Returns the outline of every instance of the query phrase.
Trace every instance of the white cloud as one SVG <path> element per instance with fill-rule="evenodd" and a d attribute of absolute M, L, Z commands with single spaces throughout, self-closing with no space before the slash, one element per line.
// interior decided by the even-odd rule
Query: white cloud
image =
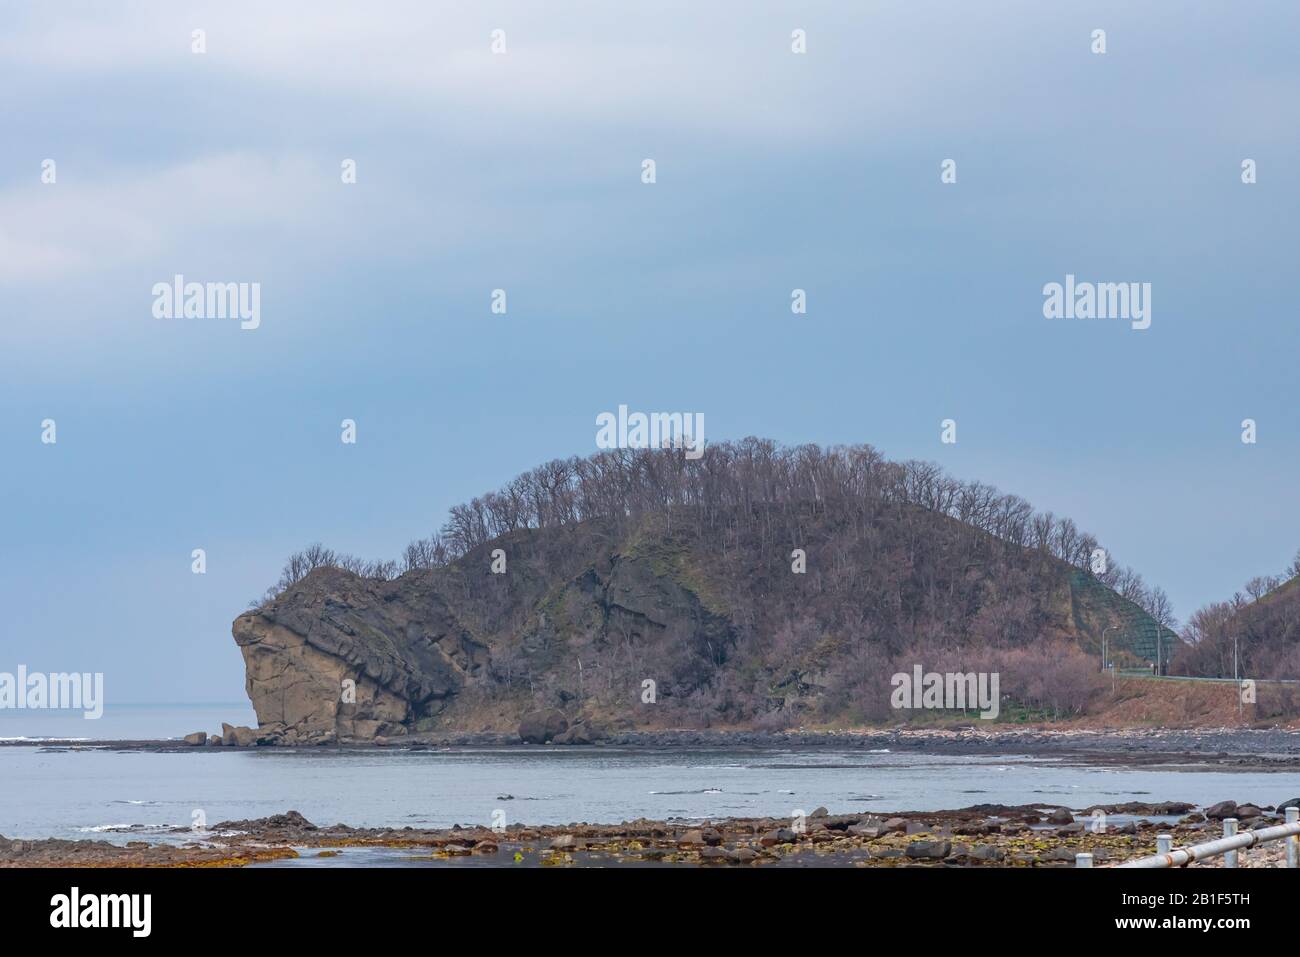
<path fill-rule="evenodd" d="M 774 139 L 835 133 L 840 121 L 835 104 L 867 104 L 893 110 L 886 91 L 897 82 L 918 84 L 908 94 L 914 99 L 941 85 L 911 64 L 909 52 L 878 41 L 899 13 L 852 7 L 835 11 L 821 33 L 802 11 L 779 4 L 749 3 L 703 5 L 682 0 L 648 6 L 585 0 L 564 3 L 438 4 L 393 0 L 377 5 L 317 0 L 309 4 L 230 3 L 96 5 L 62 4 L 11 26 L 0 40 L 0 56 L 46 75 L 156 75 L 184 85 L 210 77 L 238 79 L 333 102 L 363 101 L 371 112 L 403 111 L 412 122 L 448 120 L 454 114 L 483 126 L 506 118 L 534 117 L 553 122 L 663 124 Z M 810 29 L 812 54 L 797 57 L 790 52 L 790 32 L 796 25 Z M 940 49 L 966 43 L 955 24 L 931 33 L 928 40 Z M 190 32 L 197 27 L 206 30 L 207 52 L 200 56 L 190 53 Z M 508 54 L 493 55 L 488 34 L 498 28 L 506 30 Z M 865 69 L 880 79 L 879 85 L 845 84 L 845 78 Z"/>
<path fill-rule="evenodd" d="M 208 232 L 302 223 L 317 213 L 324 190 L 339 178 L 336 172 L 302 158 L 270 159 L 249 154 L 221 154 L 158 170 L 120 170 L 107 177 L 81 178 L 85 173 L 66 163 L 60 166 L 58 183 L 42 185 L 34 168 L 29 185 L 14 186 L 0 195 L 0 281 L 47 280 L 100 271 L 177 249 Z"/>

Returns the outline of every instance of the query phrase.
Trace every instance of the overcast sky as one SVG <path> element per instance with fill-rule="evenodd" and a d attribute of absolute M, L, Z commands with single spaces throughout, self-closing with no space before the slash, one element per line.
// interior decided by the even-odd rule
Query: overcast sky
<path fill-rule="evenodd" d="M 0 495 L 0 670 L 104 671 L 108 702 L 240 700 L 244 674 L 229 622 L 275 579 L 286 553 L 314 540 L 370 558 L 390 557 L 440 524 L 447 508 L 550 458 L 595 452 L 595 415 L 618 407 L 703 413 L 708 441 L 759 435 L 790 443 L 872 443 L 892 458 L 929 458 L 1074 520 L 1171 596 L 1181 616 L 1287 564 L 1300 542 L 1296 278 L 1300 93 L 1296 3 L 916 2 L 185 3 L 65 3 L 6 4 L 0 42 Z M 261 283 L 261 325 L 153 318 L 151 288 L 179 273 L 192 280 Z M 1044 319 L 1042 287 L 1070 273 L 1080 280 L 1152 283 L 1152 324 Z M 191 549 L 207 549 L 207 575 L 191 575 Z M 807 289 L 808 315 L 790 313 L 792 289 Z M 508 314 L 488 312 L 494 288 L 507 290 Z M 341 419 L 357 420 L 357 444 L 340 443 Z M 1242 419 L 1257 420 L 1258 443 L 1242 444 Z M 944 418 L 957 420 L 957 444 L 940 443 Z M 957 183 L 940 183 L 940 162 L 955 159 Z M 792 30 L 806 30 L 807 54 L 791 53 Z M 44 419 L 57 421 L 57 444 L 40 442 Z M 343 160 L 356 160 L 357 183 L 340 182 Z M 1257 161 L 1258 183 L 1241 183 L 1246 158 Z M 640 181 L 645 158 L 656 160 L 657 183 Z M 506 54 L 489 49 L 495 29 L 505 30 Z M 191 52 L 193 30 L 205 30 L 206 53 Z M 1090 51 L 1097 28 L 1106 30 L 1106 54 Z"/>

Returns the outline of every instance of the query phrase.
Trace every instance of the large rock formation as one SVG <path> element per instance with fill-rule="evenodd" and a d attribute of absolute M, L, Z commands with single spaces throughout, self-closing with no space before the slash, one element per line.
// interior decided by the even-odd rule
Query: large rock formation
<path fill-rule="evenodd" d="M 742 571 L 743 591 L 709 566 L 708 556 L 651 520 L 628 540 L 593 533 L 519 532 L 495 542 L 510 556 L 507 574 L 491 574 L 488 553 L 473 553 L 445 568 L 415 571 L 387 582 L 335 568 L 318 568 L 262 607 L 239 616 L 232 627 L 247 667 L 246 689 L 258 716 L 260 743 L 304 744 L 398 736 L 414 731 L 517 731 L 523 741 L 586 742 L 593 728 L 710 725 L 721 715 L 729 726 L 746 726 L 771 714 L 845 721 L 881 719 L 853 700 L 876 692 L 861 683 L 861 655 L 877 645 L 840 638 L 828 612 L 783 590 L 818 587 L 789 571 L 783 556 L 772 557 L 778 571 Z M 998 593 L 977 579 L 969 612 L 971 628 L 990 620 L 1027 636 L 1098 645 L 1101 628 L 1116 624 L 1114 594 L 1050 560 L 1028 579 L 1012 578 Z M 867 588 L 860 601 L 866 609 L 881 601 Z M 877 671 L 892 671 L 897 661 L 882 654 Z M 940 579 L 933 587 L 957 587 Z"/>
<path fill-rule="evenodd" d="M 263 738 L 298 743 L 398 734 L 439 713 L 458 690 L 481 675 L 488 660 L 487 649 L 473 640 L 429 586 L 428 576 L 408 576 L 396 581 L 367 580 L 340 569 L 319 569 L 270 603 L 235 620 L 232 630 L 246 663 L 246 690 L 255 709 Z"/>
<path fill-rule="evenodd" d="M 1026 709 L 1074 710 L 1097 677 L 1102 635 L 1140 659 L 1151 618 L 1088 571 L 1094 541 L 982 486 L 944 486 L 929 467 L 894 466 L 861 449 L 821 456 L 748 442 L 738 447 L 714 447 L 695 464 L 668 451 L 551 465 L 511 484 L 509 492 L 453 510 L 453 531 L 461 540 L 449 561 L 432 561 L 393 580 L 347 572 L 324 561 L 302 578 L 288 572 L 281 593 L 235 620 L 233 631 L 247 664 L 247 691 L 259 717 L 261 742 L 302 743 L 398 736 L 412 732 L 517 734 L 524 740 L 578 743 L 630 728 L 720 728 L 774 730 L 799 724 L 850 725 L 901 719 L 890 703 L 890 674 L 920 664 L 943 671 L 986 671 L 1008 662 L 1002 693 L 1016 695 L 1015 674 L 1059 673 L 1062 695 L 1027 688 Z"/>

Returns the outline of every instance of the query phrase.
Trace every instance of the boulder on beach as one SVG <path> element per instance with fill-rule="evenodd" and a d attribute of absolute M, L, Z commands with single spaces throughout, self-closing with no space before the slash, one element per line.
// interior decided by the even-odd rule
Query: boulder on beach
<path fill-rule="evenodd" d="M 577 722 L 552 738 L 552 743 L 560 745 L 589 745 L 593 744 L 602 737 L 601 732 L 588 722 Z"/>
<path fill-rule="evenodd" d="M 1237 808 L 1236 802 L 1229 800 L 1216 803 L 1204 811 L 1206 817 L 1212 820 L 1220 820 L 1236 816 Z"/>
<path fill-rule="evenodd" d="M 942 859 L 947 857 L 951 850 L 951 842 L 945 840 L 941 841 L 933 841 L 919 840 L 907 845 L 905 853 L 908 858 L 921 859 Z"/>
<path fill-rule="evenodd" d="M 202 746 L 206 744 L 207 740 L 207 733 L 201 731 L 187 735 L 182 739 L 184 744 L 188 746 Z"/>
<path fill-rule="evenodd" d="M 233 746 L 248 747 L 255 745 L 257 740 L 257 733 L 246 726 L 233 726 L 223 722 L 222 727 L 222 745 L 229 747 Z"/>
<path fill-rule="evenodd" d="M 563 713 L 556 708 L 543 711 L 535 711 L 525 714 L 519 725 L 518 733 L 521 740 L 525 743 L 541 744 L 549 742 L 557 736 L 563 734 L 568 728 L 568 723 Z"/>
<path fill-rule="evenodd" d="M 799 838 L 794 831 L 787 828 L 778 828 L 763 835 L 759 840 L 760 845 L 766 847 L 771 847 L 776 845 L 796 842 Z"/>
<path fill-rule="evenodd" d="M 1043 862 L 1075 862 L 1077 851 L 1070 847 L 1055 847 L 1048 850 L 1037 859 Z M 1096 856 L 1094 852 L 1094 860 Z"/>
<path fill-rule="evenodd" d="M 885 832 L 883 827 L 878 823 L 861 823 L 852 825 L 847 828 L 848 833 L 858 837 L 870 839 L 875 839 L 881 836 Z"/>
<path fill-rule="evenodd" d="M 700 853 L 700 857 L 702 861 L 736 861 L 735 851 L 716 846 L 707 846 Z"/>

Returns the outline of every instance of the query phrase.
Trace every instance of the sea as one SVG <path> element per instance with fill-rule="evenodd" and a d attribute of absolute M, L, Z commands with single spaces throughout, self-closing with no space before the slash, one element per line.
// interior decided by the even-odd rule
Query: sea
<path fill-rule="evenodd" d="M 668 751 L 624 748 L 533 746 L 428 750 L 234 749 L 197 748 L 174 752 L 78 747 L 74 740 L 130 740 L 176 738 L 200 729 L 219 733 L 221 722 L 256 724 L 247 702 L 199 705 L 119 705 L 96 721 L 54 712 L 0 712 L 0 816 L 0 834 L 12 838 L 186 841 L 189 835 L 168 835 L 168 829 L 262 817 L 295 809 L 317 824 L 431 828 L 490 825 L 499 810 L 507 821 L 527 824 L 616 823 L 638 819 L 697 821 L 742 816 L 789 817 L 824 807 L 833 814 L 951 809 L 980 804 L 1088 805 L 1180 800 L 1204 806 L 1224 799 L 1274 805 L 1298 795 L 1294 775 L 1179 766 L 1094 766 L 1067 758 L 1014 754 L 969 756 L 814 749 L 701 749 Z"/>

